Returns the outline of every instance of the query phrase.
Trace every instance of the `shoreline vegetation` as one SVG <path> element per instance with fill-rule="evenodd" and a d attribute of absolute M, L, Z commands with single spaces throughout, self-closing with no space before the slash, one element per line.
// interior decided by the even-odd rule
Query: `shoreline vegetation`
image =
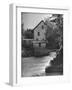
<path fill-rule="evenodd" d="M 56 73 L 60 75 L 63 75 L 63 49 L 61 49 L 58 53 L 56 57 L 57 58 L 53 58 L 55 59 L 50 62 L 51 66 L 52 67 L 48 67 L 48 65 L 45 69 L 46 76 L 47 75 L 54 75 L 54 73 Z"/>

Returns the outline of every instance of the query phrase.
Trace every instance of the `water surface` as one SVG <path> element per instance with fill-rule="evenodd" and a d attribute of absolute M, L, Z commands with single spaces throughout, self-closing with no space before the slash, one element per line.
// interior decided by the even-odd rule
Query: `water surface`
<path fill-rule="evenodd" d="M 49 56 L 41 57 L 32 57 L 22 58 L 22 66 L 21 64 L 22 68 L 22 77 L 38 76 L 36 75 L 40 76 L 44 76 L 45 74 L 45 68 L 48 66 L 50 66 L 50 61 L 54 59 L 55 57 L 56 59 L 56 52 L 50 52 Z"/>

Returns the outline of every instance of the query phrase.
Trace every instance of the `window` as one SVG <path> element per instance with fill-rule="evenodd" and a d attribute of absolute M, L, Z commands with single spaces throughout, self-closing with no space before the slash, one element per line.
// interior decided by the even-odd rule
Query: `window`
<path fill-rule="evenodd" d="M 42 24 L 42 29 L 44 29 L 44 26 Z"/>
<path fill-rule="evenodd" d="M 38 38 L 35 39 L 38 41 Z"/>
<path fill-rule="evenodd" d="M 40 36 L 40 32 L 38 32 L 38 36 Z"/>
<path fill-rule="evenodd" d="M 39 43 L 39 47 L 41 47 L 41 43 Z"/>
<path fill-rule="evenodd" d="M 44 38 L 41 40 L 46 40 Z"/>

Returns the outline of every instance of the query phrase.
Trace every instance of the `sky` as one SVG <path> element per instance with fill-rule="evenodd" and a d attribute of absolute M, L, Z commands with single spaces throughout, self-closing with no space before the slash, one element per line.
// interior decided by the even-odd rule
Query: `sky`
<path fill-rule="evenodd" d="M 45 20 L 47 18 L 53 16 L 50 14 L 45 13 L 47 14 L 44 13 L 34 13 L 22 12 L 21 15 L 21 21 L 24 25 L 24 30 L 29 29 L 33 29 L 41 20 Z"/>

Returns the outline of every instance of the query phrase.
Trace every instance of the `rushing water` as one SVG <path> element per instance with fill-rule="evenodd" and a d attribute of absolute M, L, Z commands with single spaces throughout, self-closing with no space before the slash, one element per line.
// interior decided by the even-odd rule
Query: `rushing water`
<path fill-rule="evenodd" d="M 42 57 L 38 58 L 40 57 L 36 58 L 34 57 L 22 58 L 22 77 L 27 77 L 39 75 L 40 76 L 45 75 L 45 68 L 48 66 L 50 66 L 50 61 L 54 59 L 55 57 L 56 59 L 56 52 L 50 52 L 49 56 Z"/>

